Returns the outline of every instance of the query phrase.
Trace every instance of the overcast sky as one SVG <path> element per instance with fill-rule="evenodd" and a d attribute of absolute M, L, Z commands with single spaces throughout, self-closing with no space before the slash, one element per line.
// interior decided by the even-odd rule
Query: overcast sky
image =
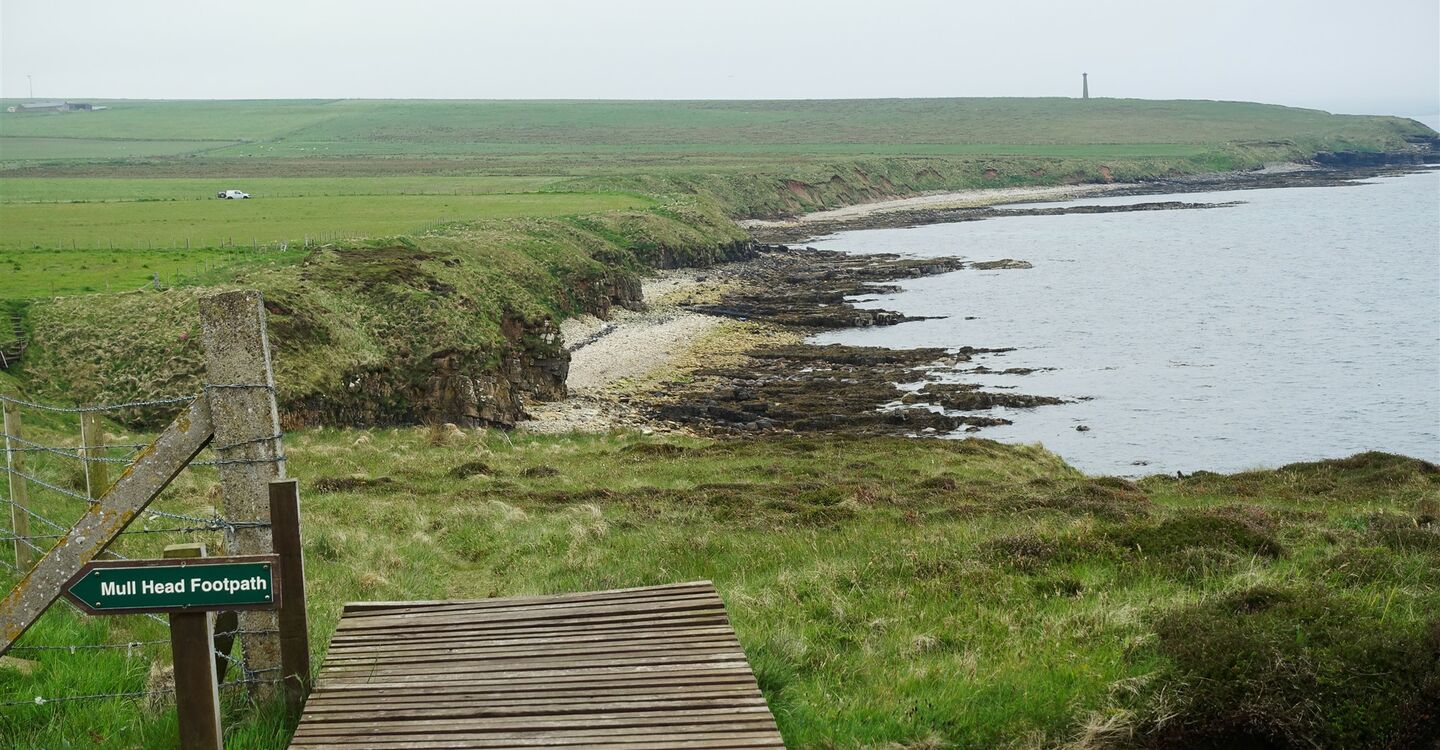
<path fill-rule="evenodd" d="M 829 98 L 939 96 L 1069 96 L 1079 94 L 1080 72 L 1089 71 L 1095 96 L 1252 100 L 1356 113 L 1429 115 L 1440 112 L 1440 4 L 1433 0 L 1209 0 L 1205 2 L 1020 0 L 531 0 L 507 2 L 440 0 L 0 0 L 0 97 L 26 97 L 28 73 L 39 98 Z"/>

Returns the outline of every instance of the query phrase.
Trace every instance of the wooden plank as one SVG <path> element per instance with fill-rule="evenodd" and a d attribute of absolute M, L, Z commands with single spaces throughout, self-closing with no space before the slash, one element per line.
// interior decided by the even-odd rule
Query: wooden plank
<path fill-rule="evenodd" d="M 364 652 L 359 650 L 329 654 L 326 661 L 332 666 L 397 663 L 418 664 L 435 662 L 450 663 L 467 660 L 514 658 L 530 654 L 559 656 L 564 655 L 576 656 L 603 653 L 637 653 L 663 651 L 675 648 L 702 649 L 735 651 L 740 649 L 740 644 L 733 638 L 721 640 L 715 637 L 655 639 L 649 642 L 640 639 L 610 642 L 590 642 L 575 644 L 560 642 L 549 648 L 542 645 L 523 647 L 455 647 L 440 649 L 401 649 Z"/>
<path fill-rule="evenodd" d="M 514 620 L 494 622 L 439 621 L 424 624 L 455 635 L 462 633 L 541 632 L 561 633 L 571 631 L 582 632 L 587 628 L 604 626 L 611 630 L 622 627 L 643 630 L 655 623 L 660 626 L 704 623 L 713 624 L 725 621 L 723 610 L 695 610 L 687 608 L 676 611 L 668 611 L 584 615 L 538 620 Z M 354 639 L 404 638 L 406 633 L 414 632 L 414 626 L 398 625 L 381 630 L 349 631 L 344 637 Z"/>
<path fill-rule="evenodd" d="M 755 724 L 737 724 L 703 731 L 683 732 L 668 730 L 660 732 L 638 732 L 624 736 L 578 732 L 554 733 L 550 732 L 459 734 L 382 739 L 329 738 L 313 740 L 299 740 L 291 747 L 329 747 L 350 750 L 420 750 L 486 748 L 573 747 L 596 747 L 617 750 L 663 750 L 674 748 L 784 748 L 777 731 Z"/>
<path fill-rule="evenodd" d="M 347 605 L 291 745 L 297 748 L 329 747 L 344 750 L 422 750 L 474 748 L 596 747 L 619 750 L 783 748 L 781 737 L 712 583 L 699 583 L 566 595 L 471 601 Z"/>
<path fill-rule="evenodd" d="M 663 686 L 679 682 L 691 684 L 731 683 L 749 681 L 753 682 L 753 677 L 743 663 L 728 668 L 645 670 L 631 670 L 625 673 L 595 675 L 571 674 L 494 678 L 469 678 L 462 676 L 445 681 L 444 689 L 450 692 L 469 690 L 486 690 L 496 687 L 512 687 L 516 690 L 528 690 L 534 687 L 553 686 L 557 689 L 586 688 L 599 691 L 628 686 Z M 431 682 L 414 683 L 378 681 L 348 682 L 328 681 L 323 688 L 318 687 L 311 697 L 332 694 L 354 696 L 362 693 L 381 695 L 419 693 L 427 694 L 434 689 Z"/>
<path fill-rule="evenodd" d="M 208 399 L 201 395 L 148 446 L 140 451 L 135 460 L 117 479 L 109 489 L 49 551 L 0 603 L 0 654 L 5 653 L 10 647 L 60 595 L 62 585 L 78 572 L 83 565 L 96 557 L 212 439 L 212 425 Z"/>
<path fill-rule="evenodd" d="M 351 644 L 337 645 L 333 643 L 328 652 L 330 658 L 340 659 L 352 654 L 397 654 L 410 653 L 419 654 L 465 652 L 506 649 L 520 651 L 531 648 L 544 648 L 554 643 L 557 639 L 516 637 L 504 638 L 485 638 L 481 637 L 458 642 L 453 639 L 437 639 L 433 641 L 395 641 L 374 646 Z M 614 633 L 593 636 L 579 635 L 566 638 L 563 642 L 566 647 L 582 648 L 591 645 L 598 647 L 622 646 L 634 643 L 671 642 L 714 640 L 734 643 L 736 637 L 726 629 L 712 626 L 704 628 L 686 628 L 657 631 L 656 635 L 633 632 Z"/>
<path fill-rule="evenodd" d="M 607 728 L 624 731 L 635 727 L 682 727 L 700 724 L 725 723 L 748 714 L 768 716 L 768 706 L 759 706 L 687 710 L 683 712 L 665 711 L 639 711 L 622 714 L 545 717 L 542 723 L 533 717 L 507 717 L 448 719 L 443 722 L 429 720 L 375 722 L 366 720 L 317 724 L 307 716 L 296 732 L 311 736 L 385 736 L 401 734 L 441 734 L 472 730 L 520 730 L 536 727 L 555 729 L 594 728 Z"/>
<path fill-rule="evenodd" d="M 488 624 L 566 621 L 582 617 L 600 617 L 613 615 L 634 614 L 649 615 L 660 612 L 685 611 L 723 612 L 723 605 L 712 595 L 699 595 L 633 602 L 617 603 L 571 604 L 554 608 L 516 608 L 483 613 L 483 622 Z M 412 613 L 390 617 L 370 617 L 359 623 L 342 620 L 336 631 L 337 636 L 341 634 L 349 635 L 394 628 L 412 629 L 419 626 L 437 626 L 474 623 L 477 617 L 475 612 L 444 612 L 435 614 Z"/>
<path fill-rule="evenodd" d="M 344 605 L 344 616 L 348 619 L 374 614 L 395 614 L 410 611 L 442 611 L 453 608 L 482 608 L 491 606 L 538 605 L 579 601 L 591 601 L 630 598 L 636 596 L 647 598 L 663 595 L 666 591 L 697 589 L 712 592 L 716 591 L 712 583 L 708 581 L 693 582 L 592 592 L 464 600 L 394 601 L 359 601 L 349 602 Z"/>
<path fill-rule="evenodd" d="M 378 699 L 371 696 L 366 704 L 378 710 L 411 706 L 426 708 L 460 708 L 482 702 L 488 706 L 518 706 L 533 705 L 590 704 L 612 700 L 633 700 L 645 702 L 660 702 L 690 697 L 719 698 L 760 697 L 760 691 L 744 684 L 637 689 L 612 688 L 601 693 L 594 691 L 558 691 L 550 690 L 467 692 L 463 691 L 425 694 Z M 352 711 L 356 706 L 350 697 L 330 697 L 327 701 L 317 697 L 308 704 L 311 711 L 319 714 Z"/>

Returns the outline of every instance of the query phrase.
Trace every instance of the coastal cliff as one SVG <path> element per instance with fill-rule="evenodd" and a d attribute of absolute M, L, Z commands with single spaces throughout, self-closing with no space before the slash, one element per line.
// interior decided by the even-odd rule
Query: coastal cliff
<path fill-rule="evenodd" d="M 655 208 L 551 219 L 522 219 L 451 223 L 418 235 L 318 246 L 299 264 L 238 275 L 233 286 L 259 289 L 266 297 L 283 420 L 288 428 L 312 425 L 374 425 L 449 422 L 469 426 L 512 426 L 525 417 L 527 403 L 564 398 L 570 357 L 559 335 L 558 322 L 581 313 L 606 318 L 613 307 L 641 308 L 640 275 L 653 268 L 697 267 L 753 258 L 763 249 L 733 220 L 738 216 L 783 215 L 820 206 L 842 205 L 969 184 L 1097 183 L 1145 177 L 1098 163 L 1060 173 L 1021 169 L 1021 160 L 991 177 L 979 162 L 947 161 L 943 171 L 924 158 L 850 162 L 822 174 L 709 176 L 694 177 L 685 191 L 661 195 Z M 31 345 L 16 372 L 27 391 L 84 403 L 138 400 L 199 392 L 203 372 L 195 300 L 214 288 L 188 287 L 37 301 L 26 310 Z M 1361 157 L 1316 154 L 1314 161 L 1367 159 L 1403 163 L 1433 158 L 1436 140 L 1427 136 L 1405 151 Z M 1174 182 L 1157 178 L 1125 188 L 1134 191 L 1174 190 Z M 1340 179 L 1354 173 L 1321 169 L 1324 179 Z M 934 219 L 984 218 L 941 211 Z M 664 180 L 646 187 L 680 189 Z M 1192 186 L 1225 187 L 1214 180 Z"/>

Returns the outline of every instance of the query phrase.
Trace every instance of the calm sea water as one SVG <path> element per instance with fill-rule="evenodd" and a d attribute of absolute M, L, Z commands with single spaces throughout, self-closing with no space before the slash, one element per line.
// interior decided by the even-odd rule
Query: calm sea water
<path fill-rule="evenodd" d="M 965 271 L 903 283 L 902 293 L 872 299 L 875 305 L 915 315 L 948 316 L 886 328 L 843 331 L 817 336 L 817 342 L 900 347 L 1015 347 L 1019 350 L 981 361 L 991 368 L 1054 368 L 1025 376 L 962 376 L 955 379 L 1077 399 L 1075 403 L 1029 410 L 994 410 L 1015 422 L 979 434 L 1007 442 L 1042 443 L 1086 472 L 1128 475 L 1195 470 L 1234 471 L 1381 449 L 1440 462 L 1440 170 L 1346 186 L 1087 199 L 1072 204 L 1110 204 L 1168 200 L 1245 203 L 1218 209 L 1012 218 L 901 229 L 846 232 L 810 243 L 824 249 L 930 256 L 956 255 L 975 260 L 1014 258 L 1033 262 L 1032 270 Z"/>

